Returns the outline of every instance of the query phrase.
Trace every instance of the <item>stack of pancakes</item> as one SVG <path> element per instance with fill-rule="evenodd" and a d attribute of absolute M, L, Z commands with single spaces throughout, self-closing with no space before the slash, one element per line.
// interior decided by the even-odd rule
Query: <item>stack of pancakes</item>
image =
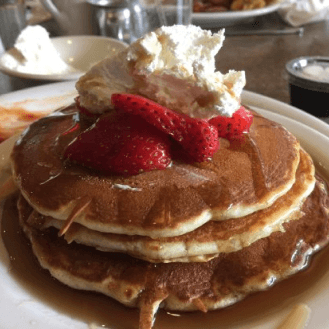
<path fill-rule="evenodd" d="M 169 168 L 127 177 L 104 175 L 87 168 L 70 163 L 63 158 L 65 147 L 94 122 L 72 105 L 32 124 L 19 139 L 12 152 L 12 166 L 14 179 L 20 190 L 18 205 L 20 223 L 31 242 L 34 253 L 41 265 L 60 281 L 74 288 L 101 292 L 112 297 L 126 305 L 141 308 L 139 329 L 151 328 L 156 311 L 160 307 L 170 310 L 188 311 L 195 310 L 207 311 L 231 305 L 252 292 L 262 290 L 305 267 L 308 256 L 328 242 L 329 222 L 329 200 L 324 182 L 316 177 L 313 163 L 309 155 L 302 149 L 294 136 L 281 126 L 256 114 L 250 131 L 243 140 L 232 142 L 222 139 L 220 149 L 210 162 L 191 164 L 176 160 Z"/>

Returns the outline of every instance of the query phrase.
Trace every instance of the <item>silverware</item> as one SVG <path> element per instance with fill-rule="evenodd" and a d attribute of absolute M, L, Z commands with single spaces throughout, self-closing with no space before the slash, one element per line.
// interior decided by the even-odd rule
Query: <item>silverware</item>
<path fill-rule="evenodd" d="M 297 34 L 300 36 L 302 36 L 304 32 L 304 28 L 302 27 L 291 28 L 287 27 L 288 28 L 272 29 L 258 29 L 238 30 L 234 30 L 226 29 L 225 35 L 235 36 L 239 36 L 258 35 L 280 35 L 293 34 Z"/>

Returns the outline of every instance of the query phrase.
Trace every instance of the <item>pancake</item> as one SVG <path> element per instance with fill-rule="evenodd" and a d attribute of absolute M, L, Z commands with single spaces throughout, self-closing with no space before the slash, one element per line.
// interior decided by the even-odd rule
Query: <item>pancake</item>
<path fill-rule="evenodd" d="M 242 141 L 232 142 L 222 140 L 221 147 L 211 162 L 192 165 L 177 161 L 168 169 L 128 177 L 106 176 L 87 168 L 67 162 L 62 155 L 67 145 L 82 131 L 93 124 L 93 120 L 87 119 L 72 106 L 30 126 L 17 142 L 12 153 L 13 175 L 21 194 L 18 205 L 20 224 L 31 243 L 32 249 L 41 266 L 49 271 L 53 277 L 70 287 L 103 293 L 128 306 L 140 308 L 140 329 L 151 329 L 158 307 L 173 311 L 207 311 L 232 305 L 251 293 L 269 288 L 273 284 L 303 269 L 309 260 L 309 256 L 327 244 L 329 239 L 329 199 L 325 184 L 315 177 L 313 162 L 294 137 L 284 128 L 256 114 L 250 133 Z M 59 230 L 66 226 L 68 218 L 80 208 L 81 212 L 68 227 L 65 237 L 59 237 Z"/>
<path fill-rule="evenodd" d="M 176 262 L 207 261 L 220 253 L 237 251 L 248 246 L 259 239 L 266 237 L 277 231 L 284 231 L 282 224 L 291 220 L 297 219 L 301 216 L 300 206 L 313 190 L 315 182 L 314 171 L 314 166 L 311 158 L 305 151 L 301 150 L 300 162 L 296 174 L 296 180 L 292 188 L 284 195 L 278 199 L 269 207 L 247 216 L 241 218 L 222 221 L 211 221 L 193 231 L 180 236 L 152 239 L 148 237 L 104 233 L 90 230 L 79 224 L 73 223 L 65 234 L 65 238 L 68 243 L 76 242 L 85 245 L 91 246 L 106 252 L 123 252 L 151 262 Z M 35 211 L 29 216 L 28 224 L 40 230 L 53 226 L 59 230 L 63 227 L 63 222 L 50 217 L 44 216 Z"/>
<path fill-rule="evenodd" d="M 13 176 L 23 196 L 38 213 L 63 221 L 67 219 L 76 208 L 89 202 L 88 208 L 74 220 L 90 230 L 108 233 L 148 236 L 152 238 L 178 236 L 194 230 L 211 220 L 217 221 L 243 217 L 270 206 L 277 199 L 288 191 L 295 182 L 295 175 L 299 161 L 299 144 L 295 137 L 280 125 L 270 121 L 256 114 L 250 131 L 242 142 L 230 143 L 222 138 L 220 148 L 211 161 L 192 165 L 177 161 L 168 169 L 143 173 L 135 176 L 123 177 L 100 174 L 81 166 L 71 164 L 62 159 L 65 147 L 93 122 L 78 112 L 74 105 L 67 109 L 56 113 L 33 124 L 22 136 L 14 148 L 12 156 Z"/>
<path fill-rule="evenodd" d="M 154 264 L 119 253 L 107 253 L 74 243 L 68 244 L 57 236 L 57 231 L 52 228 L 42 231 L 35 229 L 28 224 L 28 219 L 33 209 L 25 202 L 21 202 L 19 208 L 20 223 L 31 242 L 32 248 L 42 267 L 48 269 L 53 276 L 62 282 L 74 288 L 101 292 L 116 299 L 126 305 L 141 308 L 140 329 L 151 329 L 154 314 L 158 307 L 170 310 L 190 311 L 198 309 L 204 311 L 225 307 L 256 291 L 267 289 L 275 282 L 283 279 L 305 267 L 312 254 L 328 243 L 329 231 L 329 198 L 324 183 L 318 180 L 312 194 L 306 199 L 301 208 L 302 218 L 282 224 L 285 232 L 276 232 L 239 251 L 231 253 L 222 253 L 217 257 L 205 263 L 184 263 Z"/>

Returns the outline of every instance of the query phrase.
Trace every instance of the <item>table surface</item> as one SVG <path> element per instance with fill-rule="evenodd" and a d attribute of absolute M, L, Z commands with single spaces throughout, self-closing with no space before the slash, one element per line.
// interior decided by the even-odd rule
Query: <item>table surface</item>
<path fill-rule="evenodd" d="M 288 75 L 285 69 L 286 63 L 295 58 L 303 56 L 329 56 L 329 20 L 304 26 L 304 33 L 301 35 L 297 34 L 275 35 L 257 36 L 259 35 L 239 36 L 228 36 L 224 42 L 223 47 L 216 58 L 216 65 L 219 70 L 224 73 L 230 69 L 241 70 L 245 70 L 247 82 L 245 89 L 265 95 L 284 102 L 289 103 Z M 275 26 L 279 29 L 284 26 L 279 19 L 278 15 L 267 15 L 263 20 L 259 20 L 258 29 L 267 28 L 268 25 Z"/>
<path fill-rule="evenodd" d="M 216 65 L 217 69 L 224 73 L 231 69 L 238 70 L 244 70 L 246 73 L 247 83 L 245 89 L 251 91 L 288 103 L 289 99 L 288 76 L 285 70 L 286 63 L 292 59 L 302 56 L 329 56 L 329 22 L 327 21 L 305 25 L 303 34 L 257 35 L 239 35 L 239 31 L 244 31 L 249 29 L 258 30 L 266 29 L 275 30 L 288 28 L 286 24 L 282 22 L 278 14 L 274 13 L 269 15 L 261 16 L 252 22 L 243 26 L 226 28 L 227 34 L 223 47 L 216 56 Z M 27 80 L 18 78 L 10 77 L 0 73 L 0 94 L 22 89 L 29 87 L 42 85 L 50 82 Z M 216 27 L 213 32 L 217 31 Z"/>

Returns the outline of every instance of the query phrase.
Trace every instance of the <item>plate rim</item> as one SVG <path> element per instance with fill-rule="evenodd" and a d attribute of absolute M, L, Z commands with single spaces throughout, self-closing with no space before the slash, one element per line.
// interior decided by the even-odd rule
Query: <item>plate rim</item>
<path fill-rule="evenodd" d="M 264 15 L 269 14 L 278 10 L 281 5 L 281 1 L 279 1 L 262 8 L 255 9 L 243 11 L 216 12 L 203 12 L 197 13 L 193 12 L 192 15 L 191 20 L 193 24 L 196 24 L 206 28 L 211 28 L 220 27 L 221 24 L 226 24 L 223 27 L 236 24 L 235 23 L 246 21 L 253 18 Z"/>
<path fill-rule="evenodd" d="M 320 119 L 300 109 L 291 105 L 267 96 L 248 90 L 243 90 L 241 97 L 242 104 L 253 106 L 264 109 L 268 111 L 274 112 L 298 121 L 307 125 L 314 129 L 319 131 L 326 136 L 329 136 L 329 125 Z M 75 86 L 76 81 L 62 81 L 58 82 L 49 83 L 39 86 L 30 87 L 14 91 L 0 95 L 0 102 L 5 103 L 15 102 L 16 96 L 19 102 L 23 99 L 21 95 L 27 94 L 40 93 L 40 92 L 52 90 L 56 93 L 57 89 L 62 91 L 69 92 L 76 91 Z"/>
<path fill-rule="evenodd" d="M 280 114 L 282 116 L 290 118 L 298 121 L 320 132 L 325 136 L 329 136 L 329 124 L 314 116 L 298 108 L 291 105 L 275 99 L 255 92 L 244 90 L 241 97 L 242 103 L 252 107 L 253 106 L 269 111 Z"/>
<path fill-rule="evenodd" d="M 233 18 L 236 16 L 242 17 L 246 17 L 262 15 L 266 13 L 270 12 L 279 8 L 281 4 L 280 2 L 276 2 L 264 7 L 250 10 L 233 11 L 219 12 L 193 12 L 192 14 L 192 18 L 214 18 L 212 17 L 221 18 L 227 18 L 225 17 Z"/>

